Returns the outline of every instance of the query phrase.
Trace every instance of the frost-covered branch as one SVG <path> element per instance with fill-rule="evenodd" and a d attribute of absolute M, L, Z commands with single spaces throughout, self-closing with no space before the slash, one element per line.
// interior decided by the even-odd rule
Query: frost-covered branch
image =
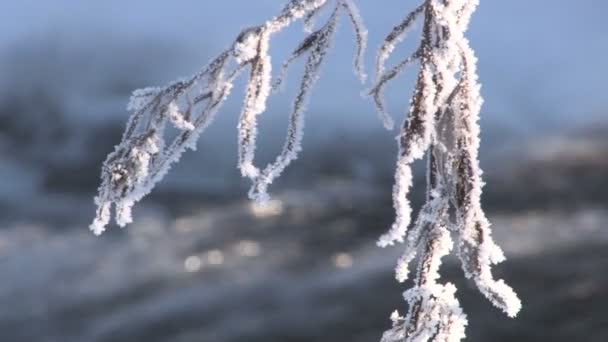
<path fill-rule="evenodd" d="M 342 15 L 348 17 L 354 28 L 357 46 L 354 62 L 356 73 L 364 80 L 362 58 L 368 36 L 356 7 L 351 0 L 290 0 L 279 14 L 261 25 L 243 30 L 228 49 L 211 61 L 208 66 L 192 77 L 174 82 L 163 88 L 149 88 L 135 91 L 127 108 L 133 113 L 128 123 L 121 142 L 107 158 L 102 167 L 101 184 L 95 201 L 98 207 L 96 217 L 90 228 L 97 234 L 102 234 L 111 217 L 111 206 L 115 207 L 116 221 L 121 227 L 132 221 L 131 207 L 149 192 L 187 148 L 195 149 L 198 138 L 211 121 L 230 93 L 236 78 L 248 69 L 248 79 L 243 107 L 238 124 L 238 166 L 243 176 L 250 178 L 253 184 L 250 194 L 255 199 L 263 200 L 267 198 L 266 188 L 296 157 L 300 149 L 305 104 L 334 35 L 338 19 Z M 309 29 L 313 27 L 314 19 L 330 4 L 334 5 L 332 15 L 322 27 L 307 36 L 285 63 L 279 84 L 291 62 L 304 55 L 308 56 L 299 91 L 294 101 L 285 146 L 275 162 L 260 170 L 254 163 L 257 132 L 257 117 L 266 110 L 266 103 L 272 89 L 272 66 L 269 48 L 272 36 L 286 28 L 295 21 L 302 20 Z M 173 126 L 177 133 L 172 135 L 166 124 Z"/>
<path fill-rule="evenodd" d="M 419 260 L 414 286 L 403 294 L 410 307 L 406 318 L 393 313 L 393 328 L 384 334 L 382 342 L 403 341 L 458 341 L 463 338 L 466 319 L 454 295 L 456 288 L 450 284 L 443 285 L 436 283 L 441 258 L 449 253 L 453 244 L 450 232 L 457 238 L 457 252 L 466 276 L 473 279 L 479 290 L 495 305 L 512 317 L 519 311 L 521 304 L 514 291 L 501 280 L 494 280 L 490 266 L 504 260 L 503 251 L 492 241 L 490 225 L 481 207 L 482 175 L 478 160 L 479 132 L 478 118 L 482 102 L 476 71 L 476 58 L 464 34 L 479 0 L 426 0 L 389 33 L 379 50 L 376 62 L 376 79 L 370 93 L 387 128 L 392 127 L 392 120 L 386 111 L 383 92 L 388 83 L 414 62 L 418 62 L 420 67 L 408 114 L 398 137 L 399 151 L 393 193 L 396 220 L 388 232 L 379 239 L 378 244 L 383 247 L 399 242 L 405 243 L 405 251 L 396 268 L 397 280 L 407 280 L 409 264 L 418 254 Z M 415 222 L 410 229 L 411 208 L 407 196 L 412 183 L 411 164 L 426 153 L 428 159 L 427 178 L 427 202 L 421 209 Z M 422 21 L 421 42 L 413 53 L 387 71 L 385 64 L 395 48 L 417 21 Z"/>
<path fill-rule="evenodd" d="M 453 249 L 454 237 L 464 273 L 492 303 L 514 317 L 522 306 L 514 291 L 501 280 L 494 280 L 490 266 L 505 260 L 502 251 L 492 240 L 490 225 L 481 206 L 482 181 L 478 158 L 479 138 L 478 118 L 482 102 L 476 71 L 476 58 L 464 34 L 479 0 L 423 0 L 421 4 L 410 13 L 387 35 L 377 54 L 375 80 L 370 92 L 386 128 L 391 129 L 394 124 L 386 109 L 383 93 L 387 85 L 410 65 L 418 64 L 419 68 L 414 91 L 398 137 L 399 152 L 392 198 L 397 216 L 389 231 L 379 239 L 378 245 L 385 247 L 399 242 L 405 244 L 405 250 L 397 265 L 396 276 L 399 281 L 407 280 L 410 263 L 418 256 L 418 265 L 413 287 L 403 294 L 409 305 L 405 318 L 393 313 L 393 328 L 384 334 L 382 341 L 457 341 L 464 337 L 466 317 L 460 308 L 453 284 L 438 284 L 440 260 Z M 353 61 L 355 72 L 363 82 L 366 78 L 363 63 L 368 34 L 353 0 L 289 0 L 281 12 L 263 24 L 243 30 L 228 49 L 221 53 L 202 70 L 192 77 L 174 82 L 163 88 L 149 88 L 135 91 L 128 106 L 132 113 L 120 143 L 107 158 L 102 168 L 101 183 L 96 201 L 97 214 L 91 228 L 95 234 L 101 234 L 110 220 L 113 205 L 117 224 L 123 226 L 132 221 L 131 207 L 150 191 L 187 148 L 195 149 L 197 140 L 231 92 L 235 79 L 247 71 L 247 86 L 238 125 L 238 169 L 253 182 L 249 197 L 263 201 L 268 199 L 267 188 L 298 155 L 303 135 L 305 106 L 334 37 L 339 19 L 346 17 L 353 29 L 356 45 Z M 295 61 L 306 57 L 304 72 L 290 112 L 287 136 L 282 150 L 273 162 L 262 168 L 255 165 L 255 158 L 258 116 L 265 111 L 268 98 L 286 79 L 288 70 Z M 302 21 L 307 34 L 288 57 L 274 82 L 269 48 L 273 36 L 297 21 Z M 413 181 L 411 164 L 427 155 L 427 200 L 410 228 L 412 210 L 407 196 Z M 414 51 L 390 68 L 385 67 L 395 48 L 417 22 L 422 22 L 420 43 Z M 317 29 L 315 22 L 325 10 L 332 12 Z"/>

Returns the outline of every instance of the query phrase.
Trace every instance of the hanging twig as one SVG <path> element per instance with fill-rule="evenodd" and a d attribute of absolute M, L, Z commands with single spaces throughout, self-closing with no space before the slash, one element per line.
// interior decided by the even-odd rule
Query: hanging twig
<path fill-rule="evenodd" d="M 399 151 L 393 196 L 397 219 L 389 230 L 377 243 L 382 247 L 405 241 L 405 251 L 396 268 L 397 280 L 407 280 L 409 264 L 418 253 L 419 261 L 414 287 L 406 291 L 404 295 L 409 307 L 407 317 L 400 317 L 396 312 L 392 317 L 394 327 L 383 335 L 383 342 L 424 341 L 458 341 L 464 337 L 464 327 L 468 323 L 454 295 L 455 287 L 450 284 L 442 285 L 436 283 L 441 258 L 451 250 L 453 243 L 449 232 L 456 234 L 458 245 L 457 253 L 466 276 L 474 280 L 479 290 L 495 305 L 512 317 L 519 311 L 521 304 L 514 291 L 501 280 L 494 280 L 490 266 L 504 260 L 504 255 L 492 239 L 488 221 L 481 207 L 481 189 L 483 184 L 478 160 L 479 134 L 478 118 L 482 102 L 475 68 L 476 58 L 464 35 L 471 15 L 477 5 L 478 0 L 426 0 L 413 11 L 386 37 L 378 54 L 376 68 L 376 81 L 370 92 L 387 127 L 390 123 L 382 95 L 385 86 L 415 60 L 419 60 L 420 68 L 408 114 L 398 137 Z M 420 211 L 414 225 L 409 229 L 411 209 L 407 196 L 412 183 L 411 163 L 424 156 L 426 150 L 428 158 L 427 179 L 427 201 Z M 423 17 L 421 42 L 414 53 L 387 71 L 384 66 L 398 42 L 419 17 Z"/>

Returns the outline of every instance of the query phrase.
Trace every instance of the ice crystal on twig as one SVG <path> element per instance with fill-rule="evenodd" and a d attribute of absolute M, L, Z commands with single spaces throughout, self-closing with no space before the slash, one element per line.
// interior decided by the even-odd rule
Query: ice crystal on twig
<path fill-rule="evenodd" d="M 296 157 L 301 148 L 303 117 L 306 102 L 331 42 L 340 16 L 347 16 L 353 24 L 357 46 L 355 57 L 355 72 L 363 79 L 362 55 L 368 38 L 357 8 L 351 0 L 290 0 L 280 13 L 263 24 L 243 30 L 237 37 L 230 48 L 220 54 L 198 73 L 186 79 L 176 81 L 163 88 L 148 88 L 135 91 L 127 107 L 133 114 L 129 120 L 121 142 L 107 158 L 102 167 L 101 184 L 95 201 L 98 207 L 96 217 L 90 228 L 96 234 L 101 234 L 111 219 L 111 207 L 115 206 L 116 222 L 122 226 L 132 222 L 131 207 L 150 191 L 187 148 L 194 149 L 199 136 L 209 124 L 228 96 L 237 77 L 248 69 L 248 79 L 243 106 L 238 125 L 238 166 L 243 176 L 250 178 L 253 184 L 249 196 L 261 200 L 267 199 L 267 187 Z M 335 5 L 331 16 L 323 26 L 306 37 L 284 65 L 284 70 L 296 59 L 304 55 L 308 56 L 299 91 L 294 101 L 286 140 L 283 150 L 274 163 L 261 170 L 254 164 L 257 132 L 257 117 L 266 110 L 266 103 L 272 89 L 272 66 L 269 48 L 272 36 L 281 31 L 297 20 L 303 20 L 309 28 L 313 26 L 313 19 L 331 3 Z M 178 132 L 170 141 L 166 141 L 171 134 L 165 130 L 168 121 Z"/>
<path fill-rule="evenodd" d="M 420 67 L 408 114 L 398 137 L 399 150 L 393 195 L 396 218 L 390 230 L 379 239 L 378 244 L 383 247 L 399 242 L 405 244 L 405 250 L 396 267 L 396 276 L 399 281 L 407 280 L 409 264 L 418 254 L 419 262 L 413 288 L 406 291 L 405 298 L 409 305 L 407 317 L 393 317 L 393 328 L 385 333 L 382 342 L 405 341 L 458 341 L 464 337 L 465 318 L 454 295 L 456 289 L 452 284 L 441 285 L 436 282 L 441 258 L 449 253 L 453 244 L 451 233 L 456 236 L 457 250 L 465 275 L 473 280 L 482 294 L 512 318 L 522 306 L 514 291 L 501 280 L 494 280 L 490 266 L 505 260 L 502 251 L 492 240 L 490 225 L 481 207 L 482 173 L 478 162 L 479 132 L 478 118 L 482 102 L 476 71 L 476 58 L 464 35 L 471 15 L 479 0 L 426 0 L 416 8 L 388 34 L 379 50 L 376 62 L 376 79 L 370 93 L 386 126 L 393 126 L 383 99 L 383 92 L 388 82 L 414 62 L 418 62 Z M 407 196 L 412 183 L 411 163 L 427 154 L 428 159 L 427 176 L 427 202 L 421 209 L 414 224 L 410 227 L 411 208 Z M 398 43 L 417 20 L 422 21 L 421 43 L 411 55 L 387 70 L 385 64 Z"/>

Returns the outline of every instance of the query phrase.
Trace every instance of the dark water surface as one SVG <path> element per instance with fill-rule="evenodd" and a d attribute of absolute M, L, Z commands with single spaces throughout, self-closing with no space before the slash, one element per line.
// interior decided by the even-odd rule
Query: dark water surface
<path fill-rule="evenodd" d="M 86 213 L 90 212 L 90 198 L 64 203 L 64 229 L 35 223 L 7 222 L 0 232 L 0 334 L 2 341 L 267 341 L 377 341 L 390 324 L 389 315 L 394 310 L 407 311 L 400 294 L 410 283 L 398 284 L 393 277 L 392 269 L 399 254 L 399 247 L 384 250 L 376 247 L 373 241 L 391 221 L 392 209 L 386 196 L 361 186 L 332 182 L 308 190 L 282 193 L 268 208 L 260 209 L 245 201 L 195 205 L 194 209 L 175 218 L 164 209 L 149 202 L 135 209 L 135 223 L 125 230 L 114 228 L 97 239 L 86 230 Z M 507 280 L 521 296 L 525 306 L 517 319 L 509 319 L 492 306 L 466 281 L 456 261 L 448 258 L 442 268 L 443 281 L 453 281 L 458 287 L 457 295 L 469 317 L 468 341 L 608 341 L 608 232 L 605 225 L 608 214 L 605 210 L 580 209 L 569 213 L 545 211 L 493 215 L 495 236 L 506 252 L 508 260 L 496 268 L 496 275 Z"/>

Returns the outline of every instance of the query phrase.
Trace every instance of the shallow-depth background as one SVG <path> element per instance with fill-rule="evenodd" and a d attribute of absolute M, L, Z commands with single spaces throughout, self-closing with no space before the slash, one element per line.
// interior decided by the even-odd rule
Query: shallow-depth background
<path fill-rule="evenodd" d="M 256 24 L 280 10 L 283 0 L 133 1 L 22 0 L 2 4 L 0 26 L 0 341 L 377 341 L 390 324 L 389 315 L 394 310 L 407 311 L 400 294 L 410 285 L 395 282 L 392 271 L 401 247 L 378 249 L 374 241 L 392 222 L 391 188 L 396 151 L 395 132 L 384 131 L 370 101 L 359 96 L 364 88 L 350 71 L 353 47 L 350 29 L 344 21 L 308 109 L 303 153 L 271 188 L 275 200 L 263 210 L 246 201 L 247 181 L 241 179 L 236 168 L 236 120 L 241 107 L 242 89 L 237 89 L 199 143 L 197 152 L 188 152 L 165 180 L 134 209 L 135 222 L 124 230 L 113 226 L 99 239 L 86 230 L 94 214 L 93 197 L 99 184 L 100 164 L 118 142 L 128 114 L 124 108 L 132 89 L 165 83 L 193 73 L 229 44 L 242 28 Z M 468 341 L 608 341 L 608 102 L 605 91 L 608 22 L 604 18 L 608 5 L 604 0 L 481 1 L 468 34 L 479 58 L 479 71 L 485 103 L 482 114 L 482 165 L 486 182 L 484 204 L 494 224 L 494 234 L 509 259 L 495 270 L 518 291 L 525 305 L 517 319 L 508 319 L 486 301 L 464 277 L 455 259 L 446 259 L 442 280 L 454 282 L 469 318 Z M 261 121 L 259 164 L 269 161 L 280 149 L 300 66 L 290 74 L 287 90 L 273 98 Z M 383 36 L 414 6 L 414 2 L 357 0 L 370 33 L 367 68 Z M 399 121 L 406 111 L 414 70 L 392 84 L 388 92 L 389 108 Z M 297 24 L 274 41 L 275 63 L 298 43 L 302 27 Z M 424 188 L 415 187 L 412 196 L 418 204 Z M 407 54 L 407 42 L 396 54 Z"/>

